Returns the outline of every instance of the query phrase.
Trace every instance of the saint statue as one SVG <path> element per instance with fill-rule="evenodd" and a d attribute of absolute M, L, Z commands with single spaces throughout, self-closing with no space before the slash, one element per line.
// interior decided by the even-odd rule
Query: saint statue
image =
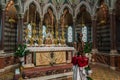
<path fill-rule="evenodd" d="M 65 27 L 67 24 L 69 26 L 73 24 L 73 21 L 72 16 L 69 12 L 68 8 L 65 8 L 61 17 L 60 21 L 61 23 L 61 27 Z"/>
<path fill-rule="evenodd" d="M 106 23 L 108 18 L 107 14 L 108 16 L 108 8 L 106 4 L 105 4 L 103 0 L 100 5 L 100 7 L 97 13 L 97 19 L 99 23 L 99 24 L 104 23 Z"/>
<path fill-rule="evenodd" d="M 44 18 L 43 22 L 44 20 L 43 24 L 48 27 L 49 26 L 50 27 L 54 27 L 55 23 L 55 17 L 53 13 L 53 11 L 51 7 L 49 7 L 46 14 L 45 14 Z"/>

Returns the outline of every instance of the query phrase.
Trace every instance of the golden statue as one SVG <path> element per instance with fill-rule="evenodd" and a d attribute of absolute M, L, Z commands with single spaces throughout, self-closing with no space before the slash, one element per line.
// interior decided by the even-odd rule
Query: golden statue
<path fill-rule="evenodd" d="M 56 29 L 56 36 L 54 40 L 54 44 L 57 45 L 58 43 L 59 38 L 58 35 L 58 31 Z"/>
<path fill-rule="evenodd" d="M 27 28 L 26 27 L 25 32 L 26 36 L 25 34 L 26 39 L 28 39 L 28 33 L 31 31 Z"/>
<path fill-rule="evenodd" d="M 42 34 L 42 30 L 40 29 L 39 34 L 38 43 L 39 47 L 42 43 L 43 45 Z"/>
<path fill-rule="evenodd" d="M 35 40 L 36 36 L 36 32 L 37 32 L 34 26 L 32 33 L 33 31 L 33 37 Z"/>
<path fill-rule="evenodd" d="M 62 27 L 62 35 L 61 44 L 64 45 L 65 43 L 65 36 L 63 35 L 65 35 L 64 31 L 64 27 Z"/>

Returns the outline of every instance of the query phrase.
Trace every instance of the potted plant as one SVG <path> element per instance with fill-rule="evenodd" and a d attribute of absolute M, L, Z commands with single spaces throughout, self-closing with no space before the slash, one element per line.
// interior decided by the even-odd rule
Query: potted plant
<path fill-rule="evenodd" d="M 14 52 L 14 56 L 19 58 L 20 62 L 23 62 L 24 60 L 24 56 L 29 54 L 29 50 L 25 49 L 28 47 L 25 45 L 19 44 L 17 49 L 15 53 Z"/>

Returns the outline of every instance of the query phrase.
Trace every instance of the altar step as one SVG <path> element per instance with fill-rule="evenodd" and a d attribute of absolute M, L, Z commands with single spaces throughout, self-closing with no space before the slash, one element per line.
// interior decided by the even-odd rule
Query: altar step
<path fill-rule="evenodd" d="M 48 80 L 49 77 L 49 80 L 51 79 L 52 80 L 57 80 L 53 78 L 63 77 L 67 77 L 69 74 L 69 76 L 72 75 L 72 64 L 58 64 L 60 65 L 48 66 L 41 67 L 27 68 L 29 69 L 25 68 L 23 71 L 25 78 L 32 80 L 37 80 L 38 77 L 38 80 Z M 37 79 L 34 79 L 35 78 Z"/>
<path fill-rule="evenodd" d="M 40 77 L 28 79 L 23 79 L 26 80 L 72 80 L 72 76 L 73 72 L 68 72 L 66 73 L 56 74 L 48 76 Z"/>

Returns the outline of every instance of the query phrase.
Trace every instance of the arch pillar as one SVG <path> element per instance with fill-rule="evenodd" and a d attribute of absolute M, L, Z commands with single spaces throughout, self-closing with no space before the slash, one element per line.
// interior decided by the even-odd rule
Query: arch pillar
<path fill-rule="evenodd" d="M 111 43 L 110 56 L 110 68 L 114 70 L 116 69 L 115 65 L 116 67 L 115 62 L 116 58 L 115 60 L 116 56 L 117 53 L 118 55 L 116 44 L 116 25 L 115 12 L 114 13 L 113 9 L 108 10 L 111 12 L 109 12 L 110 14 L 110 35 Z"/>
<path fill-rule="evenodd" d="M 23 13 L 19 13 L 18 16 L 18 22 L 17 29 L 18 33 L 17 38 L 17 43 L 19 44 L 23 44 L 23 20 L 24 16 Z"/>
<path fill-rule="evenodd" d="M 75 28 L 76 23 L 76 19 L 77 18 L 73 17 L 73 41 L 74 41 L 78 40 L 76 38 L 76 26 Z"/>
<path fill-rule="evenodd" d="M 93 15 L 92 18 L 92 38 L 93 36 L 92 41 L 92 55 L 93 53 L 92 58 L 93 56 L 92 62 L 96 62 L 96 60 L 95 56 L 98 52 L 97 45 L 97 20 L 95 15 Z"/>
<path fill-rule="evenodd" d="M 5 21 L 5 8 L 3 8 L 2 11 L 2 19 L 1 32 L 1 38 L 0 42 L 1 44 L 0 49 L 0 53 L 4 53 L 4 33 Z"/>

